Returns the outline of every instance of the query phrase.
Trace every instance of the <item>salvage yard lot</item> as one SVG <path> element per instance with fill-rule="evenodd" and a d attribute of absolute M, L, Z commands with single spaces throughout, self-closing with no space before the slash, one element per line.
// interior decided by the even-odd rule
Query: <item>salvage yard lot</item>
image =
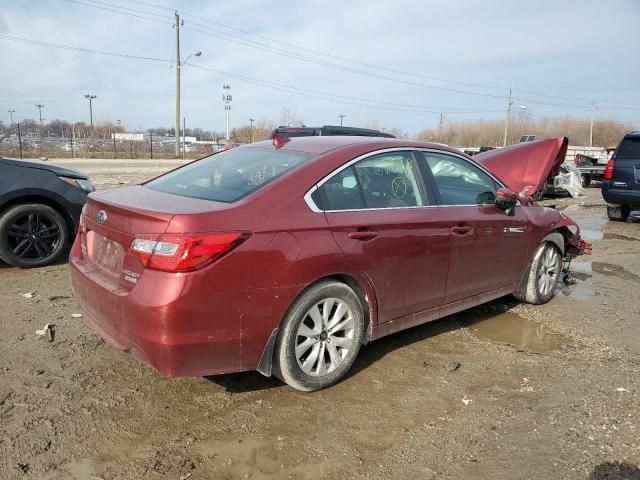
<path fill-rule="evenodd" d="M 593 243 L 593 255 L 573 261 L 577 285 L 562 286 L 555 299 L 543 306 L 520 305 L 508 297 L 474 309 L 376 341 L 363 348 L 350 377 L 328 390 L 303 394 L 254 372 L 206 378 L 169 379 L 158 376 L 153 369 L 110 347 L 73 315 L 79 311 L 70 289 L 66 264 L 27 271 L 1 265 L 0 410 L 0 478 L 91 479 L 187 478 L 194 479 L 449 478 L 560 479 L 640 478 L 640 217 L 624 224 L 608 222 L 598 188 L 589 188 L 585 199 L 560 198 L 544 201 L 566 210 L 583 228 L 584 237 Z M 87 173 L 100 190 L 153 177 L 181 163 L 174 160 L 65 160 L 54 162 Z M 52 343 L 34 333 L 46 323 L 56 323 L 56 337 Z"/>

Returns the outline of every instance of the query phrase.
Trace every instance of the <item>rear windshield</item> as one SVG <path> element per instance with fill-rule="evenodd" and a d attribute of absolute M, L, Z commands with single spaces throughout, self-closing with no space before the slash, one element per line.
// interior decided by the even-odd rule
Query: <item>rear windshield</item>
<path fill-rule="evenodd" d="M 616 154 L 616 160 L 622 160 L 627 159 L 640 160 L 640 137 L 626 137 L 622 142 Z"/>
<path fill-rule="evenodd" d="M 263 185 L 310 159 L 311 154 L 268 148 L 252 148 L 237 148 L 218 153 L 182 167 L 149 182 L 145 186 L 154 190 L 177 195 L 221 202 L 233 202 L 245 196 L 258 189 Z"/>

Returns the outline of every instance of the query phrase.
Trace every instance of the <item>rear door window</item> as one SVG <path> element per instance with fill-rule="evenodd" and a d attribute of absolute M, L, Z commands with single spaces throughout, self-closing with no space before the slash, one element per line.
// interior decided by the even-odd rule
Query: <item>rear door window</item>
<path fill-rule="evenodd" d="M 145 184 L 148 188 L 176 195 L 230 203 L 235 201 L 257 190 L 262 186 L 296 167 L 310 160 L 313 156 L 306 153 L 268 148 L 247 147 L 249 148 L 236 148 L 215 154 L 187 165 L 164 175 Z"/>
<path fill-rule="evenodd" d="M 389 152 L 372 156 L 358 162 L 354 165 L 344 169 L 334 175 L 320 186 L 319 190 L 323 209 L 327 211 L 369 209 L 380 209 L 425 206 L 429 203 L 427 199 L 418 167 L 414 157 L 410 152 Z"/>
<path fill-rule="evenodd" d="M 413 155 L 409 152 L 389 152 L 372 156 L 355 164 L 355 169 L 363 194 L 365 204 L 367 208 L 395 208 L 423 206 L 427 203 L 419 171 Z"/>
<path fill-rule="evenodd" d="M 626 137 L 621 143 L 618 150 L 616 154 L 616 160 L 640 160 L 640 137 Z"/>

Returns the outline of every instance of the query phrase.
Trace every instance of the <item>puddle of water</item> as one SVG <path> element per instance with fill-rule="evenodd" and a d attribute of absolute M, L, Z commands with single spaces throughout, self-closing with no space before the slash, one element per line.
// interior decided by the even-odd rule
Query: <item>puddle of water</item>
<path fill-rule="evenodd" d="M 587 241 L 594 241 L 603 239 L 603 234 L 604 228 L 608 221 L 604 207 L 600 209 L 582 207 L 577 205 L 571 205 L 564 209 L 563 213 L 564 213 L 576 222 L 580 228 L 582 238 Z"/>
<path fill-rule="evenodd" d="M 640 276 L 631 272 L 623 267 L 619 265 L 602 262 L 592 262 L 592 268 L 593 272 L 608 276 L 615 277 L 624 280 L 628 280 L 634 282 L 640 282 Z"/>
<path fill-rule="evenodd" d="M 470 312 L 464 314 L 464 324 L 474 336 L 504 343 L 523 346 L 534 352 L 542 352 L 558 350 L 572 342 L 565 336 L 550 330 L 537 322 L 523 318 L 510 312 L 499 313 L 493 312 Z"/>

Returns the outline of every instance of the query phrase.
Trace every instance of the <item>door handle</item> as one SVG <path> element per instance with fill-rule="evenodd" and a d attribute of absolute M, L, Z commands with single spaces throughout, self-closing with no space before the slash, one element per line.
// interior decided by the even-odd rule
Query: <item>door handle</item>
<path fill-rule="evenodd" d="M 472 231 L 472 227 L 467 225 L 457 225 L 459 226 L 454 226 L 450 228 L 451 233 L 457 235 L 463 236 L 468 234 Z"/>
<path fill-rule="evenodd" d="M 348 235 L 349 238 L 357 240 L 364 240 L 362 241 L 370 240 L 377 237 L 378 236 L 378 232 L 366 230 L 364 231 L 359 231 L 349 232 Z"/>

